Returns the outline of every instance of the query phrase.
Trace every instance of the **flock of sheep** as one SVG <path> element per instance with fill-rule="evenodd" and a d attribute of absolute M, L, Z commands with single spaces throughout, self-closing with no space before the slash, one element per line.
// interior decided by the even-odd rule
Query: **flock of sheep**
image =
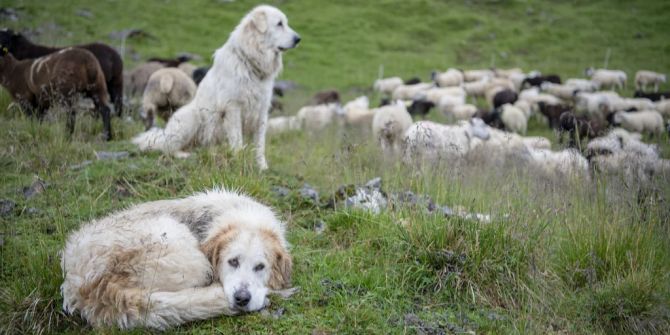
<path fill-rule="evenodd" d="M 525 73 L 518 69 L 475 70 L 465 71 L 450 69 L 445 72 L 432 74 L 432 82 L 421 82 L 416 79 L 405 81 L 398 77 L 375 80 L 373 87 L 382 97 L 381 107 L 371 108 L 369 98 L 364 95 L 342 105 L 336 99 L 318 100 L 328 92 L 317 93 L 316 104 L 303 107 L 294 116 L 281 116 L 268 119 L 268 133 L 273 134 L 294 130 L 316 132 L 331 124 L 368 129 L 386 156 L 400 158 L 405 164 L 430 163 L 444 161 L 453 164 L 475 157 L 497 164 L 513 161 L 549 175 L 575 175 L 589 177 L 593 168 L 606 173 L 624 173 L 628 176 L 646 180 L 659 173 L 670 173 L 670 160 L 660 158 L 658 145 L 644 143 L 641 135 L 645 133 L 658 137 L 664 130 L 664 118 L 670 118 L 670 92 L 658 92 L 659 86 L 666 81 L 665 75 L 649 71 L 639 71 L 635 78 L 636 92 L 633 98 L 624 97 L 615 91 L 626 87 L 627 75 L 622 71 L 599 69 L 587 69 L 586 74 L 589 78 L 572 78 L 563 82 L 558 75 L 542 75 L 537 72 Z M 542 119 L 560 134 L 559 141 L 563 142 L 564 134 L 569 134 L 568 148 L 558 151 L 552 150 L 552 142 L 547 138 L 525 136 L 528 120 L 532 117 Z M 445 115 L 449 123 L 444 124 L 423 120 L 413 122 L 412 115 L 425 116 L 432 108 Z M 479 108 L 475 103 L 479 99 L 484 99 L 489 108 Z M 652 86 L 655 92 L 644 92 Z"/>

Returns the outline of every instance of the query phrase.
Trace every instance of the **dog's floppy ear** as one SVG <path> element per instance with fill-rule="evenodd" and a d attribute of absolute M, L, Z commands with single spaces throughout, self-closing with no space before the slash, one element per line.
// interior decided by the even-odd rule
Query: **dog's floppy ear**
<path fill-rule="evenodd" d="M 219 270 L 221 259 L 221 253 L 233 240 L 237 234 L 237 228 L 231 225 L 222 230 L 201 244 L 200 249 L 206 256 L 212 265 L 213 271 L 213 281 L 219 281 Z"/>
<path fill-rule="evenodd" d="M 280 247 L 275 250 L 273 262 L 269 281 L 268 285 L 271 289 L 276 290 L 284 289 L 289 288 L 291 284 L 292 265 L 292 259 L 290 255 L 283 247 Z"/>
<path fill-rule="evenodd" d="M 254 26 L 259 32 L 264 33 L 265 33 L 268 27 L 267 20 L 267 16 L 264 10 L 255 10 L 251 17 L 250 24 Z"/>

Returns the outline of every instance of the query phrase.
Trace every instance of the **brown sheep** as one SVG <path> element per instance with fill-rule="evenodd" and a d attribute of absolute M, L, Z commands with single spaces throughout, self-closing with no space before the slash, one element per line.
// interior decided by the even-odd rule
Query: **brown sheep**
<path fill-rule="evenodd" d="M 335 90 L 324 90 L 326 91 L 321 91 L 316 93 L 313 97 L 312 99 L 312 103 L 313 105 L 317 105 L 333 103 L 337 103 L 339 104 L 341 102 L 339 92 Z"/>
<path fill-rule="evenodd" d="M 76 115 L 76 110 L 72 106 L 81 94 L 92 99 L 96 108 L 102 116 L 104 127 L 104 137 L 110 141 L 112 137 L 110 118 L 109 97 L 103 72 L 96 57 L 88 50 L 77 48 L 67 48 L 40 58 L 21 60 L 14 58 L 4 47 L 0 61 L 0 82 L 9 92 L 15 101 L 31 116 L 34 110 L 40 119 L 49 107 L 59 102 L 64 103 L 68 110 L 67 128 L 70 134 L 73 134 Z"/>
<path fill-rule="evenodd" d="M 109 96 L 115 108 L 116 114 L 121 116 L 123 104 L 123 62 L 119 54 L 111 47 L 105 44 L 99 43 L 89 43 L 91 44 L 78 45 L 73 47 L 85 49 L 89 51 L 95 56 L 99 63 L 104 75 Z M 63 49 L 56 47 L 48 47 L 34 44 L 21 34 L 8 29 L 0 30 L 0 45 L 4 46 L 17 60 L 31 59 L 47 55 Z"/>
<path fill-rule="evenodd" d="M 181 70 L 177 68 L 163 68 L 153 73 L 149 79 L 144 92 L 141 112 L 145 125 L 146 131 L 153 126 L 155 114 L 160 116 L 166 123 L 174 111 L 192 100 L 195 94 L 197 88 L 195 82 Z"/>
<path fill-rule="evenodd" d="M 589 118 L 585 116 L 576 116 L 573 112 L 567 111 L 561 114 L 559 118 L 559 143 L 563 144 L 563 136 L 565 132 L 569 132 L 569 139 L 568 146 L 572 147 L 576 147 L 577 135 L 580 143 L 584 143 L 584 139 L 592 139 L 604 135 L 607 130 L 607 125 L 605 121 L 597 118 Z"/>

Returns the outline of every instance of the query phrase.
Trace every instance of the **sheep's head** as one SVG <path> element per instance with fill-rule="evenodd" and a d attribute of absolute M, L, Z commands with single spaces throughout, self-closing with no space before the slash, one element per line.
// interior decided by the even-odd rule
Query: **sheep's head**
<path fill-rule="evenodd" d="M 1 30 L 0 31 L 0 45 L 1 45 L 6 48 L 10 52 L 12 51 L 18 41 L 22 36 L 18 33 L 10 29 L 3 29 Z"/>

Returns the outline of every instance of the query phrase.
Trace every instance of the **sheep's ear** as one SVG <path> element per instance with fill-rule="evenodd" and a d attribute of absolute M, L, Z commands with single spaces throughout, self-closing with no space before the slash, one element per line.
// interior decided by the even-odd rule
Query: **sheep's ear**
<path fill-rule="evenodd" d="M 268 27 L 267 22 L 267 17 L 265 12 L 261 10 L 258 10 L 252 14 L 251 21 L 250 23 L 261 33 L 265 33 Z"/>

